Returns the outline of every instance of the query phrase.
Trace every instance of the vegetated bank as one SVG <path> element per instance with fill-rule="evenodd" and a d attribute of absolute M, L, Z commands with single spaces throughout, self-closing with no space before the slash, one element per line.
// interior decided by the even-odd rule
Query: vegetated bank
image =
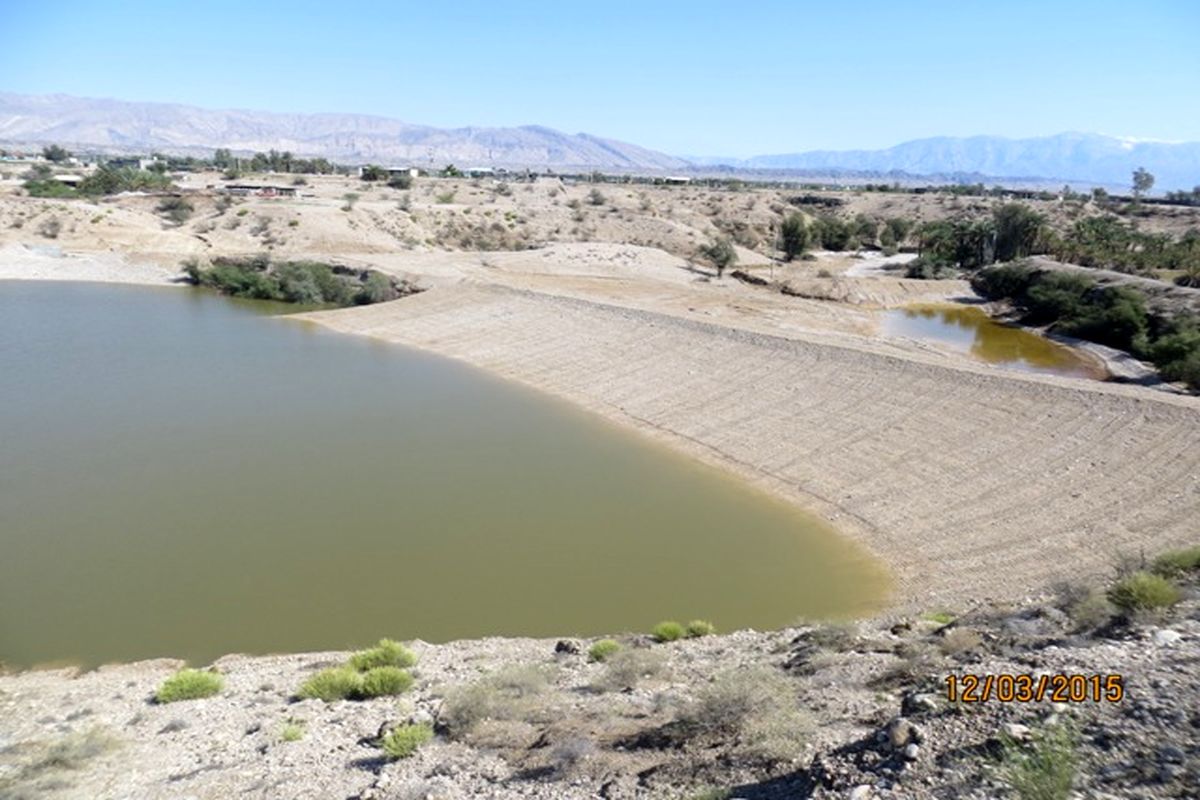
<path fill-rule="evenodd" d="M 1106 285 L 1085 271 L 1043 261 L 1021 260 L 979 269 L 971 278 L 972 287 L 985 298 L 1010 301 L 1023 315 L 1023 321 L 1032 325 L 1049 326 L 1052 331 L 1116 348 L 1152 362 L 1165 380 L 1182 382 L 1195 392 L 1200 392 L 1200 314 L 1179 304 L 1170 309 L 1161 304 L 1150 304 L 1145 292 L 1133 286 L 1116 283 Z"/>
<path fill-rule="evenodd" d="M 1066 800 L 1071 797 L 1192 798 L 1200 775 L 1200 546 L 1145 559 L 1120 560 L 1108 580 L 1062 585 L 1051 593 L 1010 605 L 937 606 L 900 618 L 715 635 L 702 619 L 604 639 L 483 639 L 440 644 L 383 642 L 358 652 L 224 657 L 203 671 L 162 659 L 84 672 L 39 670 L 0 676 L 0 737 L 12 745 L 0 752 L 0 796 L 202 796 L 279 795 L 298 798 L 522 798 L 526 800 L 700 798 L 933 798 Z"/>
<path fill-rule="evenodd" d="M 372 269 L 358 269 L 315 261 L 276 261 L 264 254 L 245 257 L 217 257 L 206 267 L 196 260 L 185 261 L 182 266 L 183 272 L 193 284 L 214 289 L 226 295 L 250 299 L 288 302 L 309 306 L 342 307 L 386 302 L 421 291 L 415 285 Z"/>

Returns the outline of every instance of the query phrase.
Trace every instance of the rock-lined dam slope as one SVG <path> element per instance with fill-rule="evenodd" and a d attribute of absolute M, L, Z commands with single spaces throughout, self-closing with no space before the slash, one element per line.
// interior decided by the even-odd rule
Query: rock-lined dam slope
<path fill-rule="evenodd" d="M 820 513 L 883 559 L 896 573 L 898 605 L 916 607 L 985 599 L 1014 599 L 1054 581 L 1105 572 L 1120 555 L 1152 554 L 1193 540 L 1200 515 L 1200 401 L 1137 387 L 955 367 L 876 350 L 867 339 L 861 347 L 825 343 L 819 337 L 783 338 L 591 301 L 483 284 L 458 284 L 383 305 L 305 315 L 333 329 L 385 339 L 450 356 L 561 397 L 629 425 Z"/>

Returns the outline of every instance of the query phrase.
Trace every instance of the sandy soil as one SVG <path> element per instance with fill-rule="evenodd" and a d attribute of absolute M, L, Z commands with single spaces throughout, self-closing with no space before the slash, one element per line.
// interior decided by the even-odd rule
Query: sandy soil
<path fill-rule="evenodd" d="M 0 246 L 0 280 L 69 281 L 77 281 L 155 285 L 185 285 L 178 282 L 180 275 L 178 269 L 150 263 L 131 263 L 118 254 L 69 254 L 51 245 L 37 245 L 29 247 L 18 245 Z"/>

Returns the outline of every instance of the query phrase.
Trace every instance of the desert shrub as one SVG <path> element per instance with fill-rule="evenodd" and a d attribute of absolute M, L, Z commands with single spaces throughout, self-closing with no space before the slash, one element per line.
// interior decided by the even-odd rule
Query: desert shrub
<path fill-rule="evenodd" d="M 1200 545 L 1188 548 L 1164 553 L 1154 560 L 1151 570 L 1156 574 L 1168 578 L 1178 577 L 1187 573 L 1200 570 Z"/>
<path fill-rule="evenodd" d="M 466 686 L 457 687 L 446 694 L 438 720 L 456 737 L 466 735 L 480 723 L 486 720 L 512 720 L 525 718 L 537 712 L 536 699 L 548 686 L 549 678 L 545 670 L 532 666 L 518 666 L 504 669 Z"/>
<path fill-rule="evenodd" d="M 661 653 L 645 649 L 622 649 L 608 658 L 605 670 L 592 684 L 593 689 L 599 691 L 617 691 L 635 687 L 641 680 L 653 677 L 661 673 L 667 661 Z"/>
<path fill-rule="evenodd" d="M 832 251 L 841 251 L 847 249 L 850 243 L 852 231 L 848 224 L 834 216 L 823 216 L 816 219 L 810 229 L 810 234 L 813 244 Z"/>
<path fill-rule="evenodd" d="M 732 241 L 727 237 L 720 237 L 711 243 L 700 248 L 701 255 L 708 259 L 717 269 L 718 277 L 722 276 L 726 269 L 737 262 L 738 256 Z"/>
<path fill-rule="evenodd" d="M 1067 583 L 1056 587 L 1056 604 L 1069 618 L 1075 631 L 1080 632 L 1094 630 L 1102 627 L 1110 621 L 1114 610 L 1104 591 L 1092 585 L 1072 584 Z"/>
<path fill-rule="evenodd" d="M 941 625 L 948 625 L 956 619 L 955 615 L 948 611 L 941 610 L 928 612 L 922 615 L 922 619 Z"/>
<path fill-rule="evenodd" d="M 173 188 L 171 181 L 166 175 L 144 170 L 138 170 L 130 168 L 115 168 L 103 166 L 80 182 L 78 188 L 79 193 L 85 195 L 105 195 L 128 191 L 145 191 L 164 190 Z"/>
<path fill-rule="evenodd" d="M 596 662 L 604 662 L 623 648 L 616 640 L 608 639 L 604 639 L 597 642 L 590 647 L 588 651 L 589 660 Z"/>
<path fill-rule="evenodd" d="M 309 678 L 301 687 L 297 694 L 300 699 L 316 699 L 328 702 L 352 698 L 358 695 L 362 687 L 363 677 L 359 672 L 348 666 L 340 666 L 321 670 Z"/>
<path fill-rule="evenodd" d="M 1011 741 L 1005 741 L 999 775 L 1002 781 L 1008 785 L 1021 800 L 1065 800 L 1070 796 L 1077 769 L 1076 738 L 1074 731 L 1066 723 L 1044 729 L 1035 735 L 1030 743 L 1024 745 Z"/>
<path fill-rule="evenodd" d="M 939 650 L 922 643 L 907 643 L 896 650 L 897 661 L 870 681 L 871 687 L 879 689 L 892 689 L 904 686 L 919 685 L 929 680 L 931 676 L 942 671 L 944 661 Z"/>
<path fill-rule="evenodd" d="M 41 755 L 15 772 L 0 775 L 0 796 L 18 798 L 40 798 L 46 795 L 41 791 L 34 791 L 31 786 L 29 793 L 19 790 L 12 794 L 8 792 L 21 783 L 37 780 L 45 774 L 60 770 L 81 770 L 89 761 L 117 749 L 122 742 L 104 727 L 96 726 L 84 731 L 69 734 L 50 743 Z"/>
<path fill-rule="evenodd" d="M 686 632 L 684 626 L 677 622 L 673 621 L 663 621 L 654 626 L 651 632 L 652 637 L 657 641 L 661 643 L 675 641 L 684 637 Z"/>
<path fill-rule="evenodd" d="M 439 194 L 435 197 L 437 204 L 449 204 L 454 202 L 456 193 L 453 189 Z"/>
<path fill-rule="evenodd" d="M 79 194 L 74 188 L 51 178 L 41 180 L 28 180 L 22 185 L 29 196 L 41 198 L 66 198 L 75 197 Z"/>
<path fill-rule="evenodd" d="M 156 212 L 172 223 L 180 225 L 188 220 L 194 212 L 194 206 L 187 200 L 181 197 L 166 197 L 156 206 Z"/>
<path fill-rule="evenodd" d="M 378 667 L 388 666 L 406 668 L 414 666 L 417 661 L 416 656 L 402 644 L 393 640 L 385 638 L 379 641 L 375 647 L 357 652 L 351 656 L 349 663 L 356 670 L 363 671 Z"/>
<path fill-rule="evenodd" d="M 291 184 L 296 187 L 309 185 L 306 178 L 302 176 L 298 176 L 292 179 Z"/>
<path fill-rule="evenodd" d="M 978 649 L 982 643 L 982 637 L 975 631 L 965 628 L 954 628 L 945 632 L 938 642 L 938 646 L 942 653 L 948 656 L 957 655 Z"/>
<path fill-rule="evenodd" d="M 407 172 L 402 172 L 391 176 L 386 183 L 391 188 L 401 190 L 410 190 L 413 184 L 413 176 Z"/>
<path fill-rule="evenodd" d="M 809 244 L 810 237 L 808 229 L 803 216 L 798 213 L 794 213 L 785 218 L 781 226 L 780 241 L 780 249 L 784 252 L 785 260 L 791 261 L 803 253 Z"/>
<path fill-rule="evenodd" d="M 696 619 L 689 622 L 686 626 L 686 634 L 687 638 L 697 638 L 714 634 L 716 633 L 716 628 L 710 621 Z"/>
<path fill-rule="evenodd" d="M 407 670 L 393 666 L 379 666 L 367 670 L 362 676 L 360 687 L 355 697 L 359 699 L 367 699 L 384 696 L 392 696 L 401 694 L 408 690 L 413 684 L 413 677 Z"/>
<path fill-rule="evenodd" d="M 432 740 L 433 736 L 432 727 L 427 724 L 407 724 L 395 728 L 380 739 L 380 747 L 389 758 L 398 759 L 410 757 L 423 745 Z"/>
<path fill-rule="evenodd" d="M 37 231 L 43 237 L 52 239 L 56 239 L 61 232 L 62 224 L 56 217 L 51 217 L 44 221 L 38 226 Z"/>
<path fill-rule="evenodd" d="M 594 206 L 599 206 L 607 202 L 605 195 L 596 188 L 593 188 L 588 195 L 588 202 Z"/>
<path fill-rule="evenodd" d="M 905 277 L 910 279 L 929 280 L 947 279 L 956 277 L 958 273 L 954 266 L 943 262 L 939 262 L 925 257 L 919 257 L 907 263 L 905 270 Z"/>
<path fill-rule="evenodd" d="M 361 169 L 360 177 L 363 181 L 372 182 L 383 180 L 388 177 L 388 172 L 383 167 L 376 165 L 367 165 Z"/>
<path fill-rule="evenodd" d="M 388 301 L 397 298 L 399 294 L 389 277 L 372 269 L 368 274 L 362 285 L 361 289 L 354 295 L 354 303 L 358 305 L 365 305 Z"/>
<path fill-rule="evenodd" d="M 1148 344 L 1147 353 L 1165 379 L 1185 383 L 1194 391 L 1200 391 L 1200 318 L 1193 314 L 1180 314 L 1161 327 L 1153 341 Z"/>
<path fill-rule="evenodd" d="M 1126 614 L 1142 612 L 1152 612 L 1167 608 L 1179 602 L 1182 596 L 1178 587 L 1168 579 L 1158 575 L 1142 571 L 1138 571 L 1119 580 L 1109 589 L 1108 598 L 1113 605 Z"/>
<path fill-rule="evenodd" d="M 293 742 L 301 740 L 306 732 L 304 726 L 301 722 L 294 720 L 288 720 L 281 729 L 280 734 L 280 739 L 285 742 Z"/>
<path fill-rule="evenodd" d="M 185 700 L 205 698 L 218 694 L 225 684 L 222 676 L 214 672 L 191 669 L 185 669 L 176 673 L 165 681 L 155 693 L 155 701 L 162 704 Z"/>
<path fill-rule="evenodd" d="M 704 738 L 732 743 L 742 754 L 773 760 L 793 758 L 802 750 L 804 738 L 811 728 L 809 718 L 801 711 L 798 692 L 794 681 L 777 670 L 764 667 L 725 672 L 715 677 L 712 682 L 699 691 L 694 701 L 681 713 L 677 723 L 678 735 L 684 738 Z"/>

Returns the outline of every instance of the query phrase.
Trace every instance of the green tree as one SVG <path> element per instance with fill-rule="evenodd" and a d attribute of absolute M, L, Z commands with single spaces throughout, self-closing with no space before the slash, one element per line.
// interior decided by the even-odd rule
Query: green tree
<path fill-rule="evenodd" d="M 702 253 L 717 269 L 718 278 L 722 277 L 725 270 L 737 262 L 738 257 L 732 241 L 727 237 L 721 237 L 710 244 L 701 248 Z"/>
<path fill-rule="evenodd" d="M 781 228 L 781 248 L 787 261 L 791 261 L 798 256 L 803 254 L 809 243 L 809 232 L 803 216 L 798 213 L 793 213 L 784 219 Z"/>
<path fill-rule="evenodd" d="M 1035 250 L 1043 233 L 1045 218 L 1031 208 L 1021 203 L 1009 203 L 998 207 L 993 212 L 995 229 L 994 260 L 1002 262 L 1009 261 L 1031 255 Z"/>
<path fill-rule="evenodd" d="M 65 149 L 58 145 L 54 144 L 43 148 L 42 155 L 49 161 L 56 163 L 61 163 L 71 158 L 71 153 Z"/>
<path fill-rule="evenodd" d="M 1132 174 L 1132 185 L 1134 197 L 1140 199 L 1142 195 L 1150 190 L 1153 186 L 1155 182 L 1154 176 L 1142 167 L 1138 167 Z"/>
<path fill-rule="evenodd" d="M 453 164 L 448 164 L 441 172 L 442 177 L 462 177 L 463 173 Z"/>
<path fill-rule="evenodd" d="M 376 165 L 368 165 L 363 167 L 360 176 L 363 181 L 373 182 L 387 179 L 388 173 L 383 167 Z"/>

